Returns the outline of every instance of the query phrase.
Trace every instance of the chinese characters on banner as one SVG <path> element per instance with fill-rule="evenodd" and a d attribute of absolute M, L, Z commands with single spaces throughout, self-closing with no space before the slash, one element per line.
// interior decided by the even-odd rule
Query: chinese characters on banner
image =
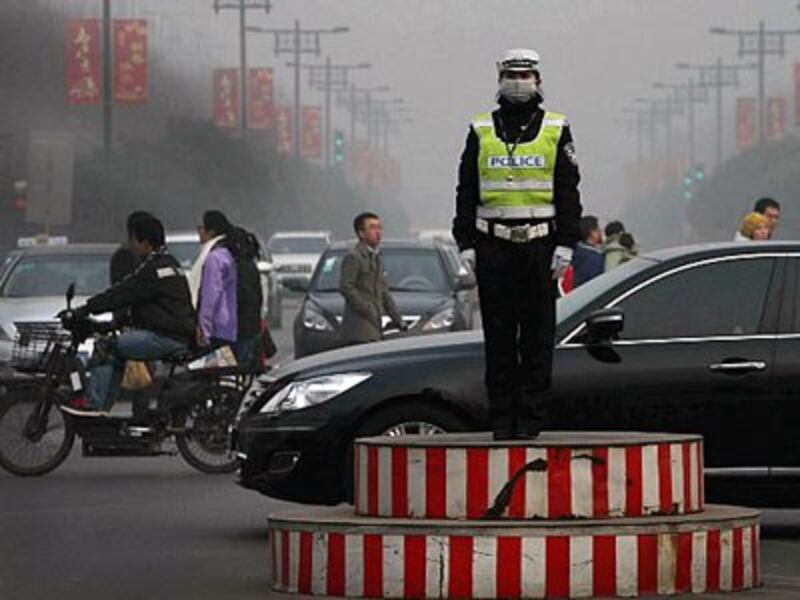
<path fill-rule="evenodd" d="M 274 101 L 273 68 L 253 68 L 249 70 L 248 89 L 248 127 L 254 129 L 267 129 L 273 126 Z"/>
<path fill-rule="evenodd" d="M 736 133 L 737 147 L 739 151 L 744 151 L 750 149 L 755 145 L 756 131 L 756 98 L 744 97 L 737 98 L 736 117 Z"/>
<path fill-rule="evenodd" d="M 95 19 L 87 20 L 71 20 L 67 22 L 66 45 L 66 100 L 68 104 L 94 104 L 99 103 L 101 98 L 100 59 L 100 32 L 99 21 Z"/>
<path fill-rule="evenodd" d="M 114 101 L 121 103 L 141 103 L 147 101 L 148 81 L 148 66 L 147 59 L 148 49 L 147 24 L 146 20 L 115 20 L 113 25 L 114 55 Z"/>
<path fill-rule="evenodd" d="M 277 129 L 277 148 L 280 153 L 288 154 L 293 152 L 293 138 L 292 115 L 292 110 L 287 107 L 278 107 L 275 111 L 275 117 Z"/>
<path fill-rule="evenodd" d="M 783 137 L 786 131 L 786 101 L 784 97 L 772 97 L 768 99 L 767 108 L 767 136 L 769 140 L 774 140 Z"/>
<path fill-rule="evenodd" d="M 214 119 L 216 126 L 224 128 L 232 128 L 237 127 L 239 120 L 239 96 L 238 73 L 237 69 L 233 68 L 227 69 L 215 69 L 213 75 L 214 111 Z"/>
<path fill-rule="evenodd" d="M 320 159 L 322 150 L 321 115 L 321 108 L 314 106 L 305 106 L 302 112 L 302 127 L 301 156 L 305 159 Z"/>

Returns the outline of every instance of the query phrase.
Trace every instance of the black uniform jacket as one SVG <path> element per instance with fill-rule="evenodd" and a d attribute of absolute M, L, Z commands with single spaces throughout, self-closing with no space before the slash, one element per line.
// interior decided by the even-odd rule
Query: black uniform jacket
<path fill-rule="evenodd" d="M 194 337 L 196 320 L 187 280 L 180 265 L 176 259 L 161 249 L 152 253 L 141 262 L 132 273 L 107 290 L 89 299 L 87 303 L 88 310 L 93 314 L 108 312 L 129 308 L 133 327 L 151 331 L 190 344 Z"/>
<path fill-rule="evenodd" d="M 580 179 L 570 127 L 566 126 L 563 130 L 557 150 L 553 201 L 556 210 L 555 227 L 556 244 L 573 248 L 580 239 L 579 222 L 582 210 L 578 188 Z M 474 129 L 470 127 L 460 164 L 456 200 L 456 215 L 453 222 L 453 235 L 461 250 L 473 247 L 477 234 L 475 226 L 476 211 L 479 204 L 480 186 L 478 167 L 479 139 Z M 532 141 L 538 135 L 544 115 L 544 110 L 540 108 L 538 100 L 522 104 L 513 104 L 501 98 L 499 108 L 492 113 L 496 133 L 504 141 L 513 144 L 522 128 L 533 117 L 531 124 L 518 142 L 525 143 Z M 514 220 L 504 220 L 503 223 L 514 224 Z"/>

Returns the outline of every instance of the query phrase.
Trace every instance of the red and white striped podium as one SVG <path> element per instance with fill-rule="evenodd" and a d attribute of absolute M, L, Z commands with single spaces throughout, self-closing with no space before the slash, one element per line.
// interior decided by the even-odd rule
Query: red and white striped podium
<path fill-rule="evenodd" d="M 355 444 L 355 509 L 359 515 L 404 518 L 445 519 L 483 519 L 505 485 L 519 472 L 520 476 L 507 507 L 500 516 L 521 519 L 551 519 L 633 517 L 660 514 L 684 514 L 701 511 L 703 507 L 702 437 L 694 435 L 546 432 L 534 441 L 492 444 L 490 434 L 460 434 L 415 439 L 385 437 L 360 440 Z"/>
<path fill-rule="evenodd" d="M 759 513 L 755 510 L 703 504 L 702 439 L 698 436 L 665 434 L 551 432 L 529 442 L 493 442 L 486 433 L 358 439 L 355 454 L 355 512 L 349 507 L 323 508 L 270 515 L 270 560 L 275 592 L 358 598 L 580 598 L 736 591 L 759 586 Z"/>

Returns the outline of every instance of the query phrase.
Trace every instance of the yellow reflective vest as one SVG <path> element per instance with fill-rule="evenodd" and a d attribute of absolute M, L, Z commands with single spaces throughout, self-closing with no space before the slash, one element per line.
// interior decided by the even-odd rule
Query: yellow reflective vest
<path fill-rule="evenodd" d="M 566 123 L 566 116 L 552 112 L 545 112 L 538 135 L 532 141 L 518 144 L 510 158 L 505 143 L 497 136 L 491 113 L 480 114 L 472 120 L 472 127 L 479 139 L 478 165 L 480 194 L 479 218 L 523 218 L 527 217 L 546 218 L 554 216 L 553 197 L 556 158 L 559 141 Z"/>

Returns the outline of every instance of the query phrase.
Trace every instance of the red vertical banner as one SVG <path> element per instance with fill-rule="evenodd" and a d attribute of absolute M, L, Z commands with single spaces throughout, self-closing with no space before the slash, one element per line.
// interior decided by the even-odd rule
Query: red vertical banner
<path fill-rule="evenodd" d="M 273 126 L 274 110 L 274 73 L 272 68 L 253 68 L 249 70 L 248 85 L 248 127 L 252 129 L 267 129 Z"/>
<path fill-rule="evenodd" d="M 147 101 L 148 89 L 148 36 L 146 20 L 140 19 L 115 20 L 113 26 L 114 56 L 114 101 L 121 103 L 142 103 Z"/>
<path fill-rule="evenodd" d="M 277 148 L 280 153 L 289 154 L 293 152 L 293 117 L 291 108 L 287 107 L 277 107 L 275 111 L 275 119 L 277 131 Z"/>
<path fill-rule="evenodd" d="M 67 21 L 65 55 L 66 59 L 65 74 L 66 98 L 67 104 L 98 104 L 101 99 L 100 27 L 97 18 L 87 20 L 71 20 Z"/>
<path fill-rule="evenodd" d="M 794 78 L 795 122 L 796 127 L 800 128 L 800 63 L 794 63 Z"/>
<path fill-rule="evenodd" d="M 755 145 L 756 129 L 756 99 L 748 97 L 737 98 L 736 119 L 736 131 L 737 147 L 739 151 L 744 151 L 751 148 Z"/>
<path fill-rule="evenodd" d="M 302 112 L 302 127 L 301 154 L 303 158 L 308 160 L 321 158 L 322 148 L 321 115 L 321 108 L 314 106 L 305 106 Z"/>
<path fill-rule="evenodd" d="M 773 140 L 778 139 L 784 136 L 786 132 L 786 101 L 784 97 L 772 97 L 768 99 L 767 108 L 767 136 L 769 140 Z"/>
<path fill-rule="evenodd" d="M 232 128 L 237 127 L 239 120 L 239 97 L 238 70 L 234 68 L 227 69 L 215 69 L 213 75 L 214 111 L 214 121 L 217 126 L 223 128 Z"/>

